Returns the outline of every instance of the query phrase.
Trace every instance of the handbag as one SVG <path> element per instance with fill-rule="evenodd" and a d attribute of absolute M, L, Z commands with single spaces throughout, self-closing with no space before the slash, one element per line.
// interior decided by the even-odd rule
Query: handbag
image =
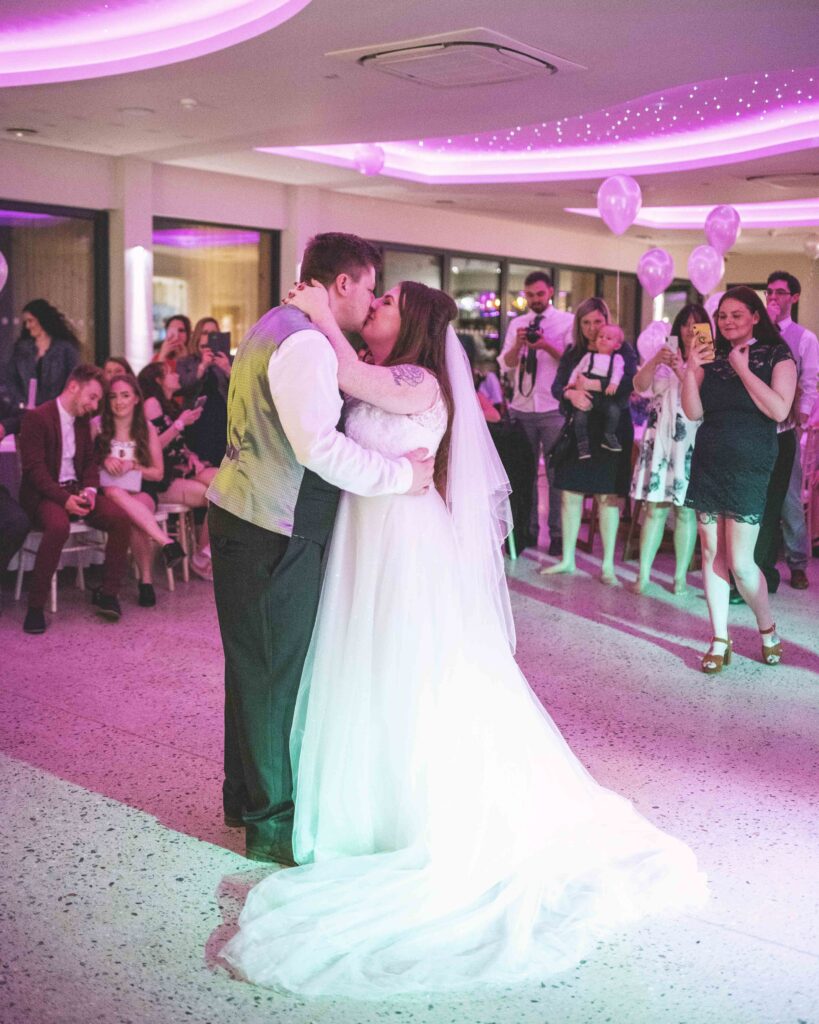
<path fill-rule="evenodd" d="M 556 469 L 568 462 L 575 445 L 575 439 L 573 425 L 573 413 L 567 417 L 557 438 L 547 453 L 547 460 L 550 467 Z"/>

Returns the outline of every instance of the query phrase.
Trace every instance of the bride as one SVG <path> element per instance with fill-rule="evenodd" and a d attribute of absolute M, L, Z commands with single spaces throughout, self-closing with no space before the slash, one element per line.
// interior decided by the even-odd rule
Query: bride
<path fill-rule="evenodd" d="M 392 456 L 421 446 L 436 452 L 435 488 L 419 498 L 341 496 L 316 624 L 301 684 L 291 739 L 295 784 L 294 854 L 300 866 L 276 872 L 250 891 L 236 934 L 222 954 L 243 977 L 256 983 L 300 994 L 380 998 L 394 994 L 534 980 L 574 965 L 602 935 L 649 914 L 701 906 L 707 885 L 689 848 L 642 818 L 627 800 L 599 786 L 574 756 L 513 661 L 514 634 L 500 546 L 508 528 L 508 486 L 475 396 L 467 359 L 449 323 L 458 311 L 449 295 L 406 281 L 375 301 L 361 333 L 376 365 L 360 363 L 330 314 L 323 288 L 301 288 L 293 300 L 326 333 L 339 358 L 339 385 L 346 395 L 345 432 L 360 444 Z"/>

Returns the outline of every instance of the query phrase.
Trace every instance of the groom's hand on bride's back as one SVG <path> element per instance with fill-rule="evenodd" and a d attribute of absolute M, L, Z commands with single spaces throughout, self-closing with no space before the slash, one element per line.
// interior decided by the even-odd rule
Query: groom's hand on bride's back
<path fill-rule="evenodd" d="M 433 486 L 434 456 L 430 455 L 427 449 L 420 448 L 405 454 L 411 465 L 413 475 L 411 488 L 405 493 L 416 495 L 426 493 Z"/>

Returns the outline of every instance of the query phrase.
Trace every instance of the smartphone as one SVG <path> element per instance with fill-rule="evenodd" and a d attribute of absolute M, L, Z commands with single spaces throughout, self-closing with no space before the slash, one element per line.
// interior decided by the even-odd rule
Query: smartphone
<path fill-rule="evenodd" d="M 679 352 L 679 345 L 678 336 L 671 335 L 666 338 L 665 345 L 674 353 Z"/>
<path fill-rule="evenodd" d="M 207 396 L 201 395 L 195 400 L 193 408 L 196 409 L 200 409 L 206 404 L 207 400 Z"/>
<path fill-rule="evenodd" d="M 231 345 L 231 336 L 230 332 L 215 332 L 208 335 L 207 346 L 213 351 L 214 355 L 221 353 L 229 357 Z"/>
<path fill-rule="evenodd" d="M 712 361 L 715 357 L 715 350 L 713 334 L 710 323 L 697 323 L 693 325 L 694 339 L 695 343 L 699 343 L 706 346 L 710 349 L 710 356 L 707 361 Z"/>

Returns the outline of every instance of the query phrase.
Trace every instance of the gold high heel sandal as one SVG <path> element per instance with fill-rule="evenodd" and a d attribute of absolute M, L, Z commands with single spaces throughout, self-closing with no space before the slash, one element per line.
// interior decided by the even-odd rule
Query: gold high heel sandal
<path fill-rule="evenodd" d="M 762 660 L 763 664 L 772 665 L 780 664 L 782 656 L 782 644 L 779 638 L 775 644 L 766 645 L 763 638 L 762 645 Z M 775 623 L 768 629 L 759 631 L 761 637 L 772 635 L 776 635 L 776 628 Z"/>
<path fill-rule="evenodd" d="M 726 645 L 724 654 L 721 655 L 708 651 L 703 657 L 701 665 L 702 672 L 706 674 L 717 674 L 721 672 L 724 665 L 729 665 L 731 660 L 732 652 L 732 642 L 728 639 L 713 637 L 711 642 L 711 646 L 716 643 L 722 643 Z"/>

